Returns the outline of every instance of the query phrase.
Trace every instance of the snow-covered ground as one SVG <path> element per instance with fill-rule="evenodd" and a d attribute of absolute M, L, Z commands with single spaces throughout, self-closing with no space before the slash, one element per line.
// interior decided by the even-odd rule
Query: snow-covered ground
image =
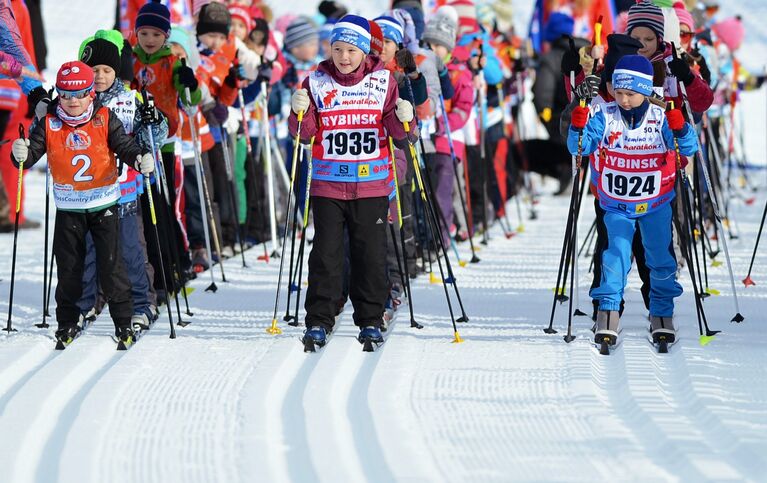
<path fill-rule="evenodd" d="M 216 294 L 204 292 L 208 274 L 192 283 L 190 326 L 178 329 L 178 338 L 170 341 L 165 313 L 152 331 L 127 353 L 115 352 L 106 315 L 65 352 L 53 352 L 52 331 L 33 327 L 41 319 L 43 230 L 20 232 L 13 322 L 20 332 L 0 338 L 0 482 L 323 481 L 590 481 L 611 479 L 644 481 L 763 480 L 767 470 L 767 335 L 763 328 L 767 298 L 767 243 L 760 251 L 753 274 L 756 287 L 737 288 L 744 324 L 729 323 L 735 313 L 725 265 L 709 268 L 710 287 L 722 291 L 704 302 L 711 327 L 724 331 L 705 347 L 700 345 L 689 276 L 684 275 L 685 293 L 676 304 L 681 340 L 668 355 L 657 355 L 646 340 L 646 320 L 635 274 L 631 278 L 622 347 L 609 357 L 600 356 L 589 342 L 591 320 L 575 317 L 575 342 L 541 332 L 548 320 L 568 200 L 545 195 L 538 206 L 539 220 L 524 220 L 524 232 L 507 241 L 496 226 L 478 264 L 455 269 L 469 321 L 458 328 L 466 342 L 454 345 L 442 287 L 421 276 L 414 284 L 414 309 L 423 330 L 410 329 L 404 305 L 385 345 L 375 354 L 362 353 L 356 340 L 349 307 L 332 342 L 319 354 L 304 354 L 297 339 L 302 330 L 283 325 L 284 335 L 268 336 L 278 266 L 257 261 L 258 252 L 247 252 L 247 270 L 235 258 L 225 263 L 227 279 Z M 751 177 L 761 188 L 754 204 L 734 206 L 740 237 L 729 242 L 737 281 L 745 275 L 764 203 L 767 170 L 756 170 Z M 765 90 L 745 95 L 749 161 L 765 164 Z M 12 235 L 0 235 L 0 314 L 7 315 Z M 44 175 L 32 172 L 26 177 L 29 217 L 43 219 Z M 97 25 L 94 11 L 76 34 L 61 27 L 61 45 L 75 45 Z M 580 307 L 588 312 L 588 259 L 580 260 Z M 587 202 L 579 231 L 583 238 L 593 218 Z M 63 11 L 77 2 L 45 2 L 47 11 Z M 557 308 L 556 328 L 564 328 L 566 305 Z M 460 246 L 461 256 L 468 259 L 468 247 Z"/>

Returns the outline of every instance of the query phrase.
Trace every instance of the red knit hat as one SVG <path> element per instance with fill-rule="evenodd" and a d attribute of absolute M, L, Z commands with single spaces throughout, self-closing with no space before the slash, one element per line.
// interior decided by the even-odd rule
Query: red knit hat
<path fill-rule="evenodd" d="M 80 61 L 71 61 L 62 65 L 57 74 L 56 83 L 56 87 L 57 91 L 72 92 L 78 92 L 92 89 L 94 84 L 94 74 L 92 68 L 86 64 Z"/>
<path fill-rule="evenodd" d="M 382 53 L 384 46 L 384 38 L 383 33 L 379 25 L 373 20 L 369 20 L 369 28 L 371 36 L 370 47 L 370 54 L 375 55 L 379 55 Z"/>
<path fill-rule="evenodd" d="M 457 38 L 458 38 L 467 33 L 472 33 L 479 30 L 479 24 L 477 20 L 477 13 L 476 6 L 473 0 L 448 0 L 447 5 L 452 6 L 458 14 L 458 21 Z"/>
<path fill-rule="evenodd" d="M 237 19 L 241 21 L 245 26 L 248 33 L 253 29 L 253 21 L 249 12 L 245 8 L 235 5 L 231 5 L 228 9 L 232 19 Z"/>

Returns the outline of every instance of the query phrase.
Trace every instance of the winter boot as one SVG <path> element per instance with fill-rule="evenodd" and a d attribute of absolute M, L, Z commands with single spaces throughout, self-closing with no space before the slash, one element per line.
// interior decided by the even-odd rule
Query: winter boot
<path fill-rule="evenodd" d="M 192 252 L 192 263 L 193 269 L 196 273 L 200 273 L 208 269 L 210 265 L 207 255 L 207 250 L 204 248 L 195 248 Z"/>
<path fill-rule="evenodd" d="M 144 312 L 139 314 L 134 314 L 131 320 L 131 324 L 135 331 L 145 330 L 149 329 L 150 325 L 150 318 Z"/>
<path fill-rule="evenodd" d="M 57 342 L 56 349 L 63 349 L 77 338 L 81 334 L 82 330 L 78 325 L 69 326 L 61 327 L 55 332 L 55 338 Z"/>
<path fill-rule="evenodd" d="M 327 334 L 325 328 L 321 326 L 312 326 L 305 331 L 303 339 L 304 343 L 311 342 L 321 347 L 325 345 L 327 341 Z"/>
<path fill-rule="evenodd" d="M 367 326 L 362 328 L 358 337 L 359 342 L 363 343 L 368 340 L 371 342 L 379 344 L 383 342 L 383 337 L 381 331 L 378 327 L 372 326 Z"/>
<path fill-rule="evenodd" d="M 606 340 L 610 346 L 617 344 L 619 329 L 619 324 L 620 316 L 618 311 L 607 311 L 599 310 L 597 314 L 596 327 L 594 339 L 596 343 L 601 343 Z"/>
<path fill-rule="evenodd" d="M 657 343 L 662 339 L 669 343 L 674 343 L 676 332 L 673 321 L 673 317 L 650 316 L 650 329 L 653 342 Z"/>
<path fill-rule="evenodd" d="M 118 340 L 117 350 L 125 350 L 132 346 L 135 341 L 135 333 L 133 329 L 129 326 L 118 326 L 115 330 L 115 335 Z"/>

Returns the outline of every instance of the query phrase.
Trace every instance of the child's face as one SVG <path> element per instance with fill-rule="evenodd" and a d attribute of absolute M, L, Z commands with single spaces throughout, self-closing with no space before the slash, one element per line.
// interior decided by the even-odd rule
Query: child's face
<path fill-rule="evenodd" d="M 450 57 L 450 52 L 446 46 L 434 44 L 429 44 L 432 50 L 439 59 L 443 60 L 446 64 Z"/>
<path fill-rule="evenodd" d="M 187 54 L 185 49 L 180 45 L 176 43 L 171 43 L 170 46 L 171 51 L 173 55 L 174 55 L 180 59 L 187 59 Z"/>
<path fill-rule="evenodd" d="M 105 91 L 111 87 L 115 81 L 116 75 L 115 71 L 110 66 L 104 65 L 97 65 L 93 67 L 94 77 L 94 88 L 97 93 L 100 93 Z"/>
<path fill-rule="evenodd" d="M 219 32 L 210 32 L 198 36 L 200 43 L 207 48 L 215 52 L 219 50 L 227 41 L 227 36 Z"/>
<path fill-rule="evenodd" d="M 388 39 L 384 39 L 384 46 L 383 50 L 380 55 L 381 60 L 386 64 L 393 59 L 397 51 L 397 44 L 393 41 Z"/>
<path fill-rule="evenodd" d="M 290 49 L 290 53 L 297 59 L 301 61 L 312 61 L 317 58 L 319 50 L 319 39 L 312 39 L 294 48 Z"/>
<path fill-rule="evenodd" d="M 161 49 L 165 43 L 166 37 L 163 33 L 156 29 L 152 28 L 142 28 L 137 31 L 138 43 L 147 55 L 153 54 Z"/>
<path fill-rule="evenodd" d="M 332 44 L 331 54 L 334 64 L 340 73 L 344 74 L 348 74 L 355 71 L 360 65 L 364 59 L 366 54 L 362 50 L 355 46 L 345 42 L 337 41 Z"/>
<path fill-rule="evenodd" d="M 242 21 L 241 19 L 237 18 L 232 18 L 231 23 L 231 28 L 230 32 L 236 37 L 244 41 L 247 37 L 248 33 L 246 25 Z"/>
<path fill-rule="evenodd" d="M 90 92 L 84 93 L 82 98 L 67 96 L 65 92 L 62 96 L 60 92 L 58 99 L 59 99 L 59 103 L 64 111 L 69 115 L 75 117 L 79 116 L 86 112 L 93 101 L 93 99 Z"/>
<path fill-rule="evenodd" d="M 625 110 L 629 110 L 640 106 L 645 100 L 645 96 L 636 92 L 624 89 L 616 89 L 614 96 L 618 105 Z"/>
<path fill-rule="evenodd" d="M 643 46 L 638 52 L 638 54 L 643 56 L 648 59 L 652 57 L 658 49 L 658 39 L 655 33 L 649 28 L 641 26 L 637 26 L 632 29 L 630 36 L 635 39 L 640 41 Z"/>

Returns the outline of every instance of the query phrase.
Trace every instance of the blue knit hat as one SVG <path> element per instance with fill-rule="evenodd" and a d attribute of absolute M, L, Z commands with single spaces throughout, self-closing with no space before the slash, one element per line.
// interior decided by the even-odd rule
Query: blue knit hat
<path fill-rule="evenodd" d="M 142 6 L 137 15 L 135 23 L 135 32 L 142 28 L 153 28 L 159 30 L 164 33 L 167 38 L 170 34 L 171 26 L 170 13 L 167 7 L 155 0 Z"/>
<path fill-rule="evenodd" d="M 572 35 L 574 27 L 574 21 L 572 17 L 566 14 L 559 12 L 554 12 L 549 17 L 544 29 L 544 40 L 548 42 L 554 42 L 563 36 Z"/>
<path fill-rule="evenodd" d="M 371 38 L 368 20 L 360 16 L 349 14 L 340 19 L 335 25 L 331 34 L 331 44 L 339 41 L 348 43 L 357 47 L 366 54 L 369 54 Z"/>
<path fill-rule="evenodd" d="M 389 16 L 381 16 L 373 20 L 380 26 L 383 33 L 384 38 L 392 41 L 397 44 L 402 44 L 404 36 L 404 31 L 402 26 L 398 20 Z"/>
<path fill-rule="evenodd" d="M 640 55 L 626 55 L 619 60 L 612 75 L 613 90 L 623 89 L 633 91 L 646 96 L 650 96 L 653 92 L 653 68 L 650 62 L 644 57 Z"/>

